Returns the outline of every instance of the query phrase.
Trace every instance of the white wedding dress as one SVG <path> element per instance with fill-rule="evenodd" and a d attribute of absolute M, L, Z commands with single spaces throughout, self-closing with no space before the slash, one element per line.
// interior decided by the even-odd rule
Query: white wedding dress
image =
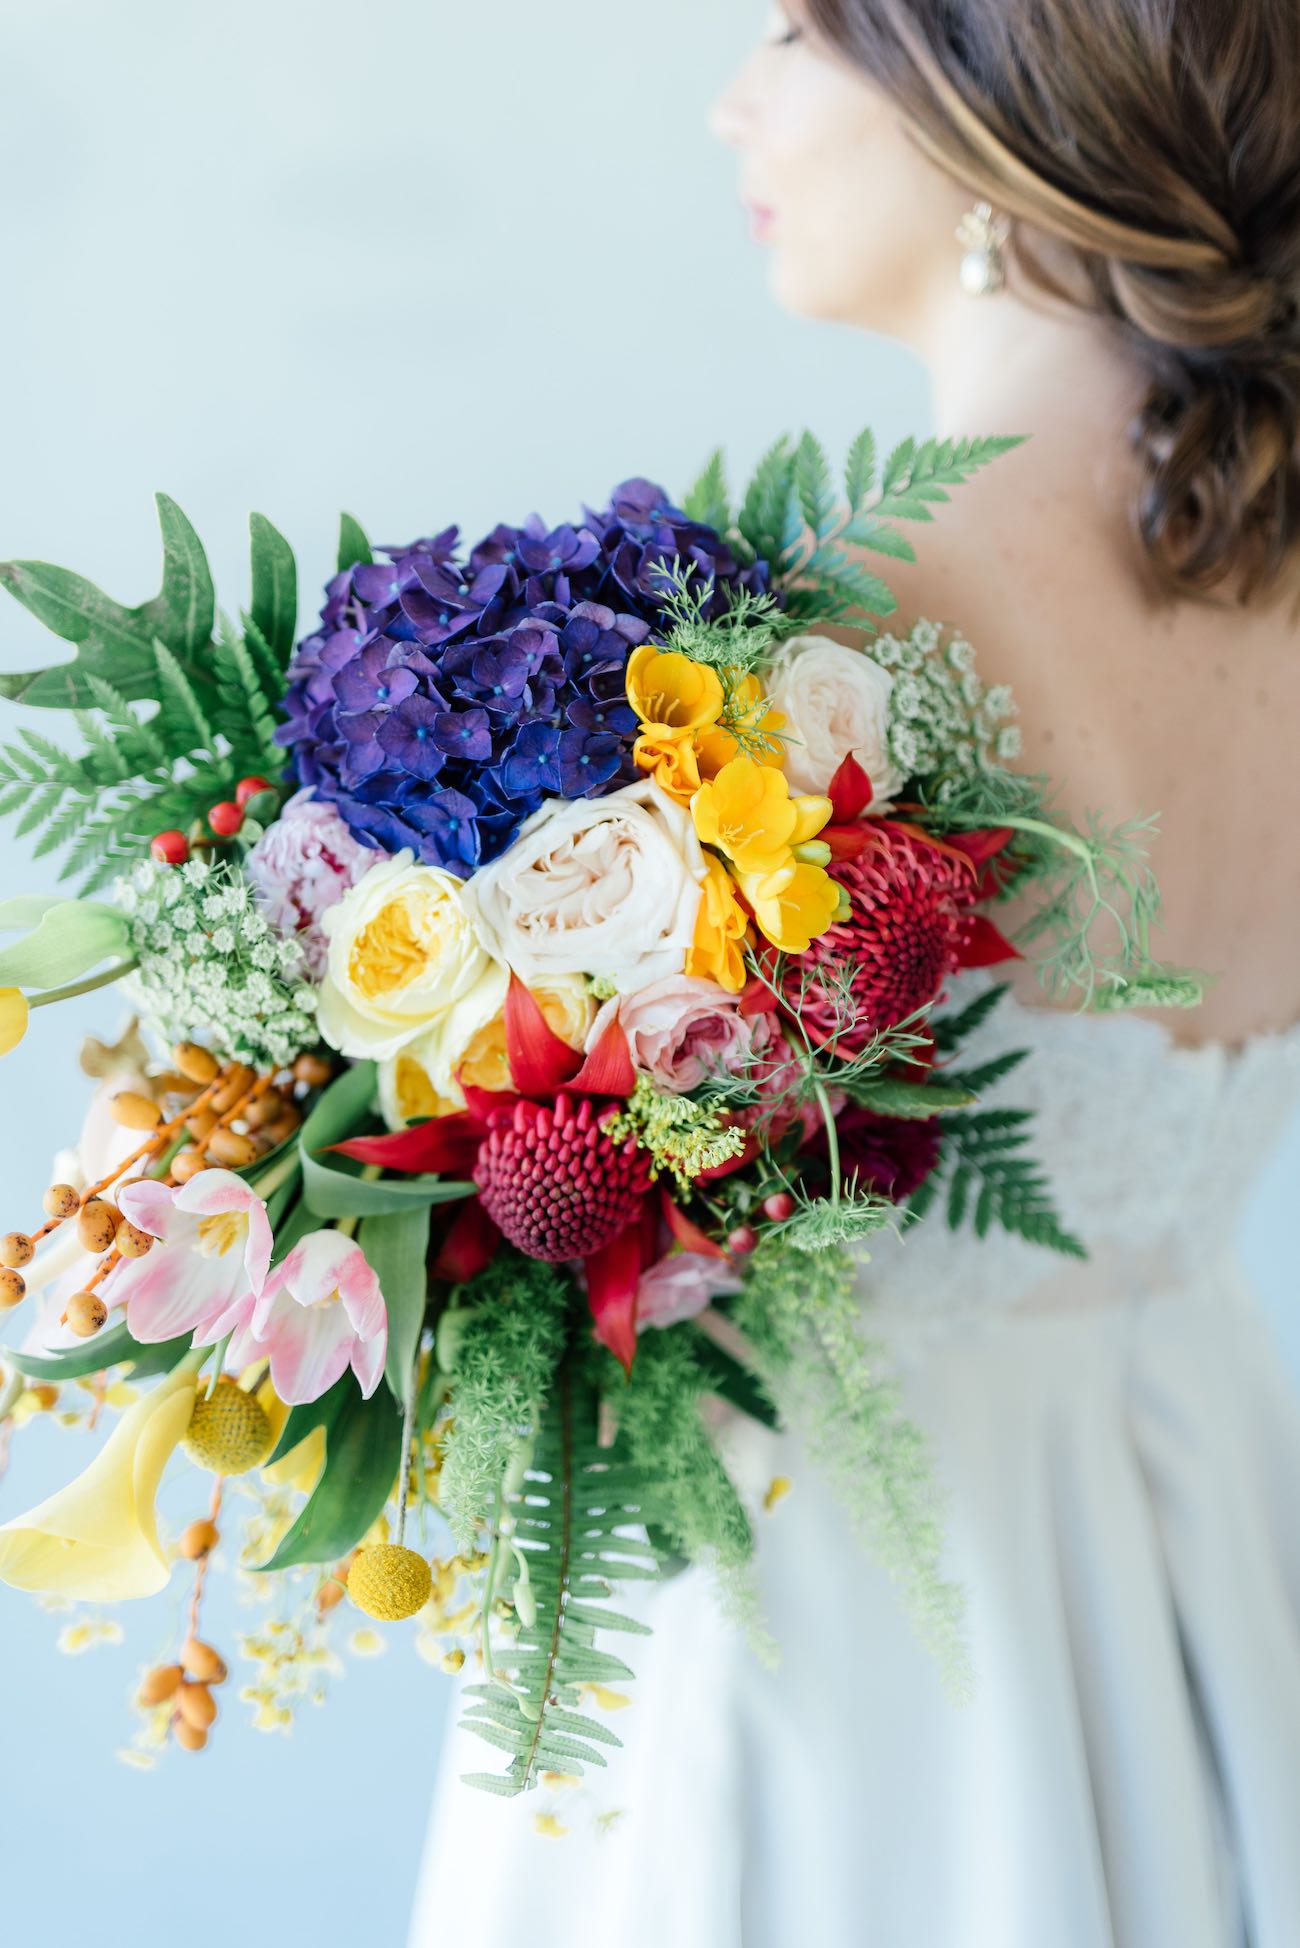
<path fill-rule="evenodd" d="M 612 1724 L 626 1745 L 582 1785 L 497 1801 L 458 1782 L 498 1756 L 463 1732 L 448 1738 L 414 1918 L 411 1948 L 1291 1948 L 1300 1945 L 1300 1414 L 1230 1249 L 1240 1205 L 1300 1091 L 1300 1031 L 1186 1051 L 1152 1020 L 1053 1014 L 1005 1000 L 967 1048 L 972 1056 L 1029 1046 L 1034 1058 L 985 1098 L 1037 1109 L 1035 1143 L 1068 1224 L 1091 1243 L 1091 1262 L 1077 1266 L 1005 1237 L 953 1239 L 938 1213 L 906 1240 L 878 1240 L 861 1279 L 869 1331 L 887 1345 L 950 1496 L 948 1566 L 967 1589 L 976 1699 L 955 1708 L 910 1632 L 892 1586 L 852 1543 L 842 1514 L 790 1438 L 744 1423 L 732 1448 L 751 1493 L 786 1475 L 793 1492 L 757 1520 L 761 1594 L 783 1661 L 769 1672 L 719 1614 L 707 1576 L 694 1570 L 652 1589 L 644 1606 L 655 1636 L 623 1641 L 638 1675 Z"/>

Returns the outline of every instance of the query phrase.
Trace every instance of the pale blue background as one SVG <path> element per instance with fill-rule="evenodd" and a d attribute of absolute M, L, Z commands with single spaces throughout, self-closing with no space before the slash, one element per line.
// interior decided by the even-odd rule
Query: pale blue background
<path fill-rule="evenodd" d="M 246 602 L 245 518 L 262 508 L 299 552 L 305 622 L 331 566 L 338 510 L 350 507 L 381 542 L 461 521 L 470 537 L 538 506 L 559 520 L 631 472 L 648 472 L 680 492 L 714 441 L 725 442 L 738 476 L 777 431 L 810 423 L 839 451 L 868 418 L 886 442 L 927 425 L 923 375 L 895 348 L 784 318 L 766 302 L 762 257 L 746 239 L 729 160 L 705 134 L 703 111 L 764 15 L 760 0 L 659 0 L 649 9 L 585 0 L 447 6 L 434 0 L 221 0 L 38 0 L 0 25 L 0 362 L 5 394 L 0 556 L 53 558 L 135 602 L 156 589 L 155 487 L 176 496 L 208 543 L 225 606 Z M 0 1883 L 5 1940 L 41 1924 L 48 1938 L 187 1944 L 401 1943 L 447 1687 L 398 1633 L 382 1661 L 356 1665 L 287 1740 L 254 1736 L 233 1699 L 208 1755 L 138 1775 L 112 1757 L 133 1728 L 128 1699 L 137 1665 L 165 1648 L 184 1594 L 134 1613 L 127 1645 L 68 1660 L 53 1648 L 60 1620 L 0 1590 Z M 86 1086 L 74 1063 L 81 1033 L 115 1027 L 114 1001 L 95 997 L 49 1015 L 0 1074 L 1 1229 L 32 1223 L 52 1153 L 75 1134 Z M 1285 1297 L 1283 1209 L 1300 1164 L 1298 1127 L 1257 1196 L 1246 1240 L 1252 1268 L 1280 1318 Z M 0 1500 L 6 1514 L 43 1495 L 81 1464 L 85 1439 L 44 1425 L 22 1434 Z M 47 659 L 52 645 L 14 604 L 0 609 L 0 668 Z M 5 833 L 5 890 L 42 889 L 47 872 Z M 235 1613 L 218 1578 L 211 1635 L 229 1642 Z M 1300 1336 L 1290 1323 L 1287 1352 L 1300 1373 Z M 20 715 L 0 704 L 0 737 Z"/>

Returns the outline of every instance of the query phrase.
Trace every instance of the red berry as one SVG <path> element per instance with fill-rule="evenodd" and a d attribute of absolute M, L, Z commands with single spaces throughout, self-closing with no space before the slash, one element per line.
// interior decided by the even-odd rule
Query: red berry
<path fill-rule="evenodd" d="M 250 799 L 260 792 L 272 789 L 270 782 L 262 777 L 254 775 L 241 779 L 236 788 L 236 803 L 240 809 L 244 808 Z"/>
<path fill-rule="evenodd" d="M 238 832 L 243 822 L 243 811 L 241 806 L 231 801 L 221 801 L 212 807 L 208 814 L 208 823 L 214 834 L 222 838 L 232 837 Z"/>
<path fill-rule="evenodd" d="M 155 861 L 162 864 L 175 866 L 185 863 L 189 856 L 189 845 L 185 834 L 179 830 L 172 829 L 163 831 L 155 835 L 150 843 L 150 854 Z"/>
<path fill-rule="evenodd" d="M 757 1235 L 753 1227 L 746 1225 L 735 1228 L 729 1235 L 727 1241 L 728 1250 L 734 1255 L 747 1255 L 753 1252 L 758 1242 Z"/>
<path fill-rule="evenodd" d="M 796 1207 L 796 1201 L 789 1192 L 773 1193 L 764 1200 L 763 1209 L 766 1216 L 773 1222 L 783 1222 L 792 1216 Z"/>

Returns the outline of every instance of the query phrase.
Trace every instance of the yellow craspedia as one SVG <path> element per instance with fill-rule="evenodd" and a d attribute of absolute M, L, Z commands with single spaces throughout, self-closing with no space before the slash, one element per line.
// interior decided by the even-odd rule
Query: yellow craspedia
<path fill-rule="evenodd" d="M 432 1571 L 427 1560 L 412 1550 L 396 1544 L 378 1544 L 360 1550 L 348 1574 L 348 1591 L 355 1605 L 369 1616 L 386 1622 L 413 1617 L 428 1601 L 432 1591 Z"/>
<path fill-rule="evenodd" d="M 210 1399 L 201 1387 L 182 1444 L 184 1452 L 199 1466 L 219 1475 L 245 1474 L 268 1458 L 277 1439 L 272 1424 L 258 1400 L 229 1376 L 220 1377 Z"/>

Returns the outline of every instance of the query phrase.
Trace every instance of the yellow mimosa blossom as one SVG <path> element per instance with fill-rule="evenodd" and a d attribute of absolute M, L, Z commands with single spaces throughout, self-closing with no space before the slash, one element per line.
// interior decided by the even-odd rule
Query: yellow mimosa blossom
<path fill-rule="evenodd" d="M 126 1411 L 104 1447 L 84 1473 L 37 1507 L 0 1527 L 0 1581 L 31 1591 L 45 1591 L 80 1600 L 109 1603 L 154 1594 L 166 1586 L 172 1565 L 158 1537 L 155 1498 L 166 1464 L 188 1427 L 196 1394 L 196 1368 L 203 1355 L 191 1354 L 170 1374 Z"/>
<path fill-rule="evenodd" d="M 26 1033 L 29 1019 L 29 1004 L 24 994 L 18 988 L 0 988 L 0 1057 L 8 1053 L 22 1041 Z"/>
<path fill-rule="evenodd" d="M 748 733 L 748 754 L 764 765 L 778 769 L 784 767 L 786 747 L 777 735 L 786 722 L 785 716 L 767 703 L 761 681 L 751 672 L 733 683 L 727 699 L 724 722 L 714 723 L 695 738 L 696 759 L 702 779 L 713 779 L 723 766 L 742 754 L 744 747 L 735 733 L 738 729 Z M 753 748 L 760 738 L 767 741 L 761 750 Z"/>
<path fill-rule="evenodd" d="M 683 804 L 688 804 L 702 782 L 694 741 L 689 734 L 665 734 L 657 727 L 652 731 L 644 732 L 636 739 L 633 749 L 634 760 L 641 771 L 651 776 L 670 797 Z"/>
<path fill-rule="evenodd" d="M 722 767 L 715 779 L 705 782 L 692 800 L 692 815 L 699 840 L 727 855 L 740 875 L 773 873 L 788 862 L 792 848 L 814 837 L 831 818 L 833 810 L 830 799 L 818 796 L 791 797 L 784 773 L 742 754 Z"/>
<path fill-rule="evenodd" d="M 731 992 L 739 992 L 745 985 L 744 941 L 748 928 L 748 916 L 739 903 L 731 876 L 715 854 L 705 853 L 708 876 L 704 881 L 693 943 L 686 960 L 685 971 L 688 976 L 711 980 Z"/>
<path fill-rule="evenodd" d="M 792 859 L 774 872 L 738 875 L 738 884 L 760 930 L 779 951 L 796 954 L 806 952 L 812 941 L 830 929 L 838 911 L 840 888 L 820 866 L 798 863 Z"/>
<path fill-rule="evenodd" d="M 722 684 L 716 671 L 677 652 L 665 651 L 647 642 L 632 653 L 626 669 L 627 699 L 648 732 L 691 736 L 717 721 L 725 699 Z"/>

